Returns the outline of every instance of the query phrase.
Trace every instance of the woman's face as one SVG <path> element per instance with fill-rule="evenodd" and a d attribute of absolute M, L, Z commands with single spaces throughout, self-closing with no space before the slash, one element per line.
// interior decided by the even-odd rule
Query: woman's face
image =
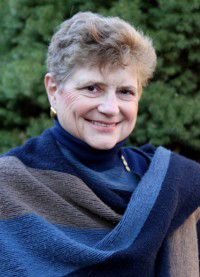
<path fill-rule="evenodd" d="M 94 148 L 103 150 L 113 148 L 119 142 L 126 138 L 132 131 L 136 123 L 138 108 L 139 94 L 137 84 L 137 75 L 133 67 L 129 66 L 123 68 L 119 67 L 115 68 L 107 66 L 101 72 L 98 67 L 84 67 L 78 68 L 65 83 L 62 87 L 58 87 L 50 74 L 47 74 L 45 80 L 46 87 L 51 105 L 57 112 L 57 116 L 61 126 L 73 136 L 85 142 Z"/>

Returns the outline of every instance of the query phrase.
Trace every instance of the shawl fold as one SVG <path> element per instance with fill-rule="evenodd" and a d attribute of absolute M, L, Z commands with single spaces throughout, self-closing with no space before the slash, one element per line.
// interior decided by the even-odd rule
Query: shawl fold
<path fill-rule="evenodd" d="M 148 170 L 137 186 L 123 215 L 119 214 L 103 201 L 101 197 L 95 193 L 94 187 L 98 185 L 98 181 L 70 154 L 67 158 L 62 155 L 51 132 L 47 130 L 41 136 L 31 139 L 22 146 L 11 150 L 0 158 L 1 171 L 0 178 L 0 277 L 49 277 L 80 276 L 161 277 L 199 277 L 198 250 L 198 234 L 200 191 L 200 168 L 199 164 L 172 152 L 162 147 L 157 147 Z"/>

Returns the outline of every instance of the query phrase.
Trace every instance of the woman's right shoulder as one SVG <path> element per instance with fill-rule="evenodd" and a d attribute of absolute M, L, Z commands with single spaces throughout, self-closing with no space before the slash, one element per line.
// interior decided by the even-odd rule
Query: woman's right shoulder
<path fill-rule="evenodd" d="M 6 168 L 11 170 L 19 163 L 31 166 L 32 162 L 36 159 L 42 158 L 42 157 L 45 153 L 52 142 L 53 139 L 50 131 L 47 128 L 41 135 L 30 138 L 27 140 L 20 146 L 15 147 L 10 149 L 6 152 L 0 155 L 0 166 L 1 170 Z"/>
<path fill-rule="evenodd" d="M 51 129 L 47 129 L 40 135 L 29 139 L 20 146 L 11 149 L 5 153 L 0 156 L 0 168 L 4 168 L 7 172 L 12 171 L 12 168 L 17 168 L 22 165 L 30 168 L 48 170 L 52 170 L 64 172 L 66 170 L 63 161 L 63 156 L 59 149 L 55 139 L 52 133 Z"/>

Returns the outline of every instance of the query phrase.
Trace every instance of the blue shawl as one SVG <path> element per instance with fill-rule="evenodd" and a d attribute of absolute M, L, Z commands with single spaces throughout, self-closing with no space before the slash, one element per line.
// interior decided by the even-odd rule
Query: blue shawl
<path fill-rule="evenodd" d="M 157 147 L 148 170 L 139 183 L 132 196 L 124 213 L 120 214 L 103 201 L 94 191 L 95 182 L 99 183 L 76 159 L 72 154 L 67 157 L 63 156 L 50 130 L 46 130 L 41 136 L 31 139 L 22 146 L 11 150 L 0 158 L 1 169 L 0 180 L 0 277 L 57 277 L 72 276 L 133 277 L 199 277 L 198 252 L 198 233 L 200 190 L 200 166 L 196 163 L 161 147 Z M 102 191 L 102 195 L 106 192 Z"/>

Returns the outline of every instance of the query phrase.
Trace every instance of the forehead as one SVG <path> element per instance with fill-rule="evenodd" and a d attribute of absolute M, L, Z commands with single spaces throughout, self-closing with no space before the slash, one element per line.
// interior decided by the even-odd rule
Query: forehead
<path fill-rule="evenodd" d="M 83 83 L 88 82 L 105 83 L 105 85 L 111 85 L 115 86 L 124 85 L 130 85 L 137 87 L 137 78 L 138 80 L 137 72 L 136 68 L 133 66 L 129 66 L 119 67 L 107 65 L 106 67 L 100 68 L 97 66 L 87 66 L 83 67 L 83 66 L 76 68 L 74 72 L 71 76 L 67 81 L 72 82 L 77 85 L 81 85 Z"/>

